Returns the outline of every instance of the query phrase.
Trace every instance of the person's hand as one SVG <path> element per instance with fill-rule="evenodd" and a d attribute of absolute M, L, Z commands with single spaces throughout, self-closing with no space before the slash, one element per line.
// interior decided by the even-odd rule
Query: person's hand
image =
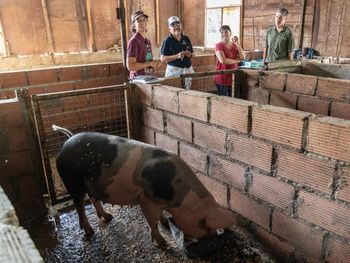
<path fill-rule="evenodd" d="M 192 53 L 188 50 L 184 51 L 186 57 L 191 57 Z"/>
<path fill-rule="evenodd" d="M 183 60 L 185 55 L 185 52 L 182 51 L 177 54 L 177 58 Z"/>
<path fill-rule="evenodd" d="M 232 39 L 232 40 L 234 43 L 238 43 L 238 39 L 239 40 L 237 36 L 233 36 Z"/>
<path fill-rule="evenodd" d="M 161 64 L 162 63 L 158 60 L 154 60 L 149 62 L 149 67 L 156 68 L 160 66 Z"/>

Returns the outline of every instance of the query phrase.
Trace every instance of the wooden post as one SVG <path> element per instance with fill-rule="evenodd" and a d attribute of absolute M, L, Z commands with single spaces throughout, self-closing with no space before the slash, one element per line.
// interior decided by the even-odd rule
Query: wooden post
<path fill-rule="evenodd" d="M 45 27 L 47 35 L 47 37 L 49 48 L 49 54 L 53 54 L 54 52 L 54 47 L 52 33 L 50 25 L 49 17 L 48 12 L 46 0 L 41 0 L 42 7 L 44 19 Z"/>
<path fill-rule="evenodd" d="M 156 43 L 158 47 L 160 43 L 160 15 L 159 4 L 159 0 L 155 0 L 155 5 L 156 9 L 155 20 L 156 38 Z"/>
<path fill-rule="evenodd" d="M 301 26 L 300 29 L 299 44 L 299 48 L 302 48 L 303 46 L 303 38 L 305 22 L 306 5 L 307 4 L 306 2 L 308 1 L 304 0 L 303 0 L 302 11 L 300 21 Z"/>
<path fill-rule="evenodd" d="M 126 55 L 127 48 L 126 29 L 126 20 L 124 0 L 118 0 L 119 4 L 119 8 L 117 8 L 117 16 L 121 23 L 120 24 L 121 36 L 122 44 L 122 48 L 123 66 L 123 72 L 124 82 L 127 82 L 129 73 L 127 68 Z"/>
<path fill-rule="evenodd" d="M 9 44 L 9 43 L 6 39 L 4 30 L 3 28 L 1 16 L 0 17 L 0 54 L 4 54 L 6 58 L 7 57 L 10 57 L 11 55 Z"/>
<path fill-rule="evenodd" d="M 45 178 L 46 178 L 42 160 L 38 137 L 36 131 L 35 117 L 34 114 L 28 89 L 22 89 L 16 91 L 19 102 L 21 109 L 21 113 L 23 117 L 24 121 L 24 126 L 26 134 L 28 141 L 29 150 L 31 157 L 33 171 L 33 175 L 34 179 L 39 187 L 41 195 L 47 194 L 47 187 Z M 45 207 L 44 199 L 42 199 L 43 207 Z"/>
<path fill-rule="evenodd" d="M 89 49 L 91 53 L 91 51 L 95 51 L 97 50 L 96 47 L 94 32 L 93 27 L 92 17 L 91 10 L 91 0 L 86 0 L 86 10 L 88 22 L 89 40 Z"/>

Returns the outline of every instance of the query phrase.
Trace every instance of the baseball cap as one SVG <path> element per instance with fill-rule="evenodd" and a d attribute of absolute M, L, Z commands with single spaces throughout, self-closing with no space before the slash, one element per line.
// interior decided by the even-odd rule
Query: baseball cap
<path fill-rule="evenodd" d="M 176 16 L 172 16 L 170 17 L 169 17 L 168 21 L 168 25 L 169 27 L 172 23 L 177 22 L 181 23 L 180 19 Z"/>
<path fill-rule="evenodd" d="M 137 10 L 139 11 L 135 11 L 131 16 L 132 23 L 133 22 L 135 22 L 139 17 L 143 16 L 147 19 L 148 19 L 148 15 L 147 15 L 141 10 Z"/>

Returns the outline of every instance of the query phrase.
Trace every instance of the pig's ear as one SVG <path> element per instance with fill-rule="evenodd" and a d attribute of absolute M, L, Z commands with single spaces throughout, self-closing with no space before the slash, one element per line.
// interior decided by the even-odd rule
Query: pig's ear
<path fill-rule="evenodd" d="M 220 207 L 217 207 L 210 209 L 205 219 L 205 223 L 206 227 L 214 230 L 222 228 L 226 228 L 236 224 L 238 224 L 238 216 L 232 212 L 231 212 L 227 209 L 225 209 Z"/>

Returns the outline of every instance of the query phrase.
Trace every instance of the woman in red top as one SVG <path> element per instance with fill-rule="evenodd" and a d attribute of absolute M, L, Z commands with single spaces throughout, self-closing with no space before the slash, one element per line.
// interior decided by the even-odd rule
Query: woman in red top
<path fill-rule="evenodd" d="M 238 67 L 238 63 L 244 58 L 244 54 L 242 49 L 238 42 L 238 36 L 231 37 L 232 33 L 230 27 L 227 25 L 222 25 L 220 28 L 221 37 L 221 41 L 215 45 L 216 65 L 216 70 L 221 70 L 234 69 Z M 217 90 L 217 95 L 232 96 L 232 74 L 219 74 L 215 75 L 214 79 Z"/>

